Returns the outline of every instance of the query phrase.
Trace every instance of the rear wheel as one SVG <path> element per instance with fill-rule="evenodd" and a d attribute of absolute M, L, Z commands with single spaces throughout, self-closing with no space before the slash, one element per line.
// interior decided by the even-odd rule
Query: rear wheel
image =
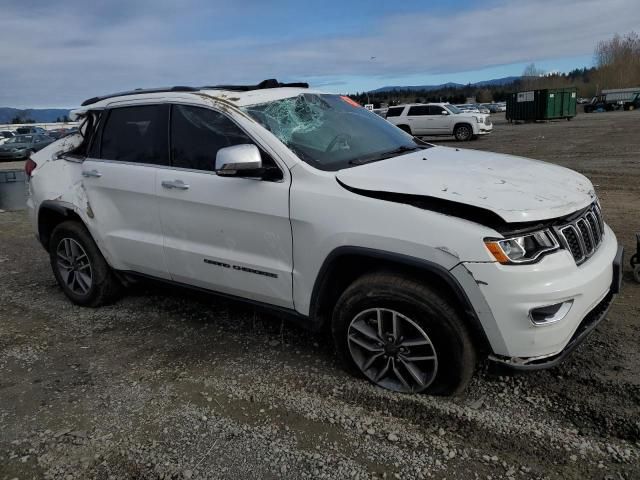
<path fill-rule="evenodd" d="M 82 306 L 96 307 L 113 301 L 120 291 L 121 285 L 102 255 L 90 234 L 83 225 L 75 221 L 66 221 L 57 226 L 52 233 L 49 247 L 50 261 L 56 279 L 67 297 L 73 302 Z"/>
<path fill-rule="evenodd" d="M 470 140 L 473 136 L 473 131 L 470 125 L 466 124 L 461 124 L 456 126 L 453 133 L 455 137 L 458 141 L 466 141 Z"/>
<path fill-rule="evenodd" d="M 476 354 L 468 332 L 459 314 L 444 297 L 420 282 L 390 273 L 377 273 L 364 276 L 354 282 L 342 295 L 336 305 L 332 320 L 332 332 L 338 354 L 349 369 L 383 388 L 404 393 L 426 392 L 431 394 L 450 395 L 460 393 L 471 379 L 475 366 Z"/>

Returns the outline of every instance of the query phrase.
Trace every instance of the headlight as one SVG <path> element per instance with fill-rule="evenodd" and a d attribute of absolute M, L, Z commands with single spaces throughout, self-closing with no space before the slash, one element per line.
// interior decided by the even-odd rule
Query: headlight
<path fill-rule="evenodd" d="M 558 242 L 549 229 L 504 239 L 485 239 L 485 245 L 497 261 L 502 264 L 521 264 L 534 262 L 544 254 L 557 250 L 559 246 Z"/>
<path fill-rule="evenodd" d="M 481 117 L 475 116 L 474 117 L 477 123 L 482 123 L 482 121 L 483 121 Z"/>

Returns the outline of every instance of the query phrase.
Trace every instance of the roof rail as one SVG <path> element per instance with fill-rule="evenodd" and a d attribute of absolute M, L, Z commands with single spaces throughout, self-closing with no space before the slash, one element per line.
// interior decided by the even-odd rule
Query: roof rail
<path fill-rule="evenodd" d="M 299 82 L 289 83 L 283 83 L 279 82 L 275 79 L 267 79 L 255 85 L 218 85 L 201 87 L 201 89 L 217 89 L 235 91 L 248 91 L 266 89 L 287 87 L 296 88 L 309 88 L 308 83 Z"/>
<path fill-rule="evenodd" d="M 286 87 L 297 88 L 309 88 L 308 83 L 297 82 L 295 83 L 281 83 L 274 79 L 267 79 L 256 85 L 220 85 L 199 87 L 179 86 L 160 88 L 156 88 L 144 89 L 140 88 L 129 91 L 120 92 L 102 96 L 93 97 L 84 101 L 80 106 L 87 106 L 109 98 L 149 93 L 178 92 L 194 92 L 209 89 L 237 91 L 248 91 L 265 89 Z"/>
<path fill-rule="evenodd" d="M 104 100 L 115 97 L 125 96 L 149 93 L 176 92 L 191 92 L 200 90 L 200 88 L 185 86 L 173 86 L 175 87 L 156 88 L 144 89 L 140 88 L 129 91 L 125 91 L 102 96 L 93 97 L 84 101 L 80 106 L 87 106 L 98 102 Z"/>

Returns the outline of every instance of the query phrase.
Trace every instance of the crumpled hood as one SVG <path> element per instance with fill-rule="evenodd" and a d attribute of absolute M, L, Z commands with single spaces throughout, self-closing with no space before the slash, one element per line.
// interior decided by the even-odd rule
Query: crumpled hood
<path fill-rule="evenodd" d="M 431 197 L 469 205 L 492 211 L 508 223 L 537 221 L 555 218 L 570 214 L 587 206 L 596 199 L 593 184 L 584 176 L 569 169 L 548 163 L 509 155 L 445 147 L 434 147 L 424 150 L 339 171 L 335 175 L 340 182 L 351 188 L 373 192 L 397 193 Z"/>

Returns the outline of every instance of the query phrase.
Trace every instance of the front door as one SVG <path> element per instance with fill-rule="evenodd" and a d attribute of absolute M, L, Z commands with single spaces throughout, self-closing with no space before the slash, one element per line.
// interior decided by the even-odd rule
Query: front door
<path fill-rule="evenodd" d="M 215 170 L 216 153 L 221 148 L 234 145 L 255 143 L 251 138 L 224 114 L 207 108 L 185 105 L 173 105 L 171 115 L 171 167 L 158 169 L 157 184 L 167 266 L 174 281 L 284 307 L 292 307 L 292 239 L 289 215 L 289 172 L 281 167 L 281 178 L 276 180 L 217 176 Z M 263 163 L 276 163 L 263 153 Z"/>
<path fill-rule="evenodd" d="M 428 117 L 428 106 L 424 105 L 415 105 L 409 107 L 407 114 L 407 121 L 411 129 L 411 133 L 415 136 L 434 134 L 437 133 L 434 128 L 432 118 Z"/>
<path fill-rule="evenodd" d="M 453 130 L 453 116 L 443 107 L 439 105 L 429 105 L 427 118 L 429 118 L 433 129 L 433 134 L 451 134 Z"/>

